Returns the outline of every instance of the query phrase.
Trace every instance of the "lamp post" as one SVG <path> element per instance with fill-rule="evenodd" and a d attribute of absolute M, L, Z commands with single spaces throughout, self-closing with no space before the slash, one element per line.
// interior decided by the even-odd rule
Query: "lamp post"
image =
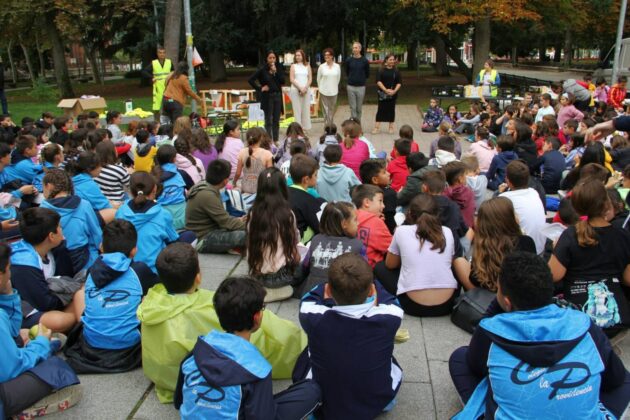
<path fill-rule="evenodd" d="M 614 60 L 612 72 L 612 76 L 611 85 L 617 82 L 617 75 L 619 71 L 619 66 L 620 52 L 624 25 L 625 21 L 625 17 L 627 5 L 627 0 L 622 0 L 621 2 L 620 13 L 618 23 L 616 42 L 615 45 Z"/>
<path fill-rule="evenodd" d="M 188 75 L 190 84 L 193 91 L 196 91 L 195 82 L 195 76 L 193 64 L 193 41 L 191 19 L 190 0 L 183 0 L 184 10 L 185 29 L 186 43 L 186 54 L 188 65 Z M 191 108 L 192 112 L 196 112 L 196 101 L 191 101 Z"/>

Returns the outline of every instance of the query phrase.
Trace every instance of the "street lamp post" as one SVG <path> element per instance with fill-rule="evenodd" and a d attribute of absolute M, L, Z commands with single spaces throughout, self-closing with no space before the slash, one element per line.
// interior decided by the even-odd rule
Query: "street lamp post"
<path fill-rule="evenodd" d="M 620 10 L 615 47 L 613 68 L 612 71 L 612 76 L 611 85 L 617 82 L 617 75 L 619 71 L 619 64 L 621 45 L 627 5 L 627 0 L 622 0 Z"/>
<path fill-rule="evenodd" d="M 185 27 L 186 43 L 186 54 L 188 65 L 188 75 L 190 84 L 193 91 L 196 91 L 195 82 L 195 76 L 193 64 L 193 40 L 191 20 L 190 0 L 183 0 L 184 10 Z M 192 101 L 191 106 L 192 112 L 196 112 L 196 101 Z"/>

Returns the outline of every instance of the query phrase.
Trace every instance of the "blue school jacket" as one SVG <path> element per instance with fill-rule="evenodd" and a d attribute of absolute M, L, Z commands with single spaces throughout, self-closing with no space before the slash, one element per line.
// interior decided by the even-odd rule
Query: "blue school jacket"
<path fill-rule="evenodd" d="M 98 185 L 89 174 L 82 173 L 72 177 L 76 195 L 89 202 L 93 209 L 97 211 L 104 209 L 112 208 L 112 206 L 108 200 L 101 191 Z"/>
<path fill-rule="evenodd" d="M 299 321 L 308 337 L 307 357 L 309 366 L 296 366 L 295 371 L 310 371 L 313 380 L 318 383 L 322 390 L 324 403 L 322 407 L 324 419 L 371 419 L 376 417 L 392 402 L 402 382 L 402 370 L 393 356 L 394 338 L 403 318 L 403 311 L 400 307 L 396 298 L 383 289 L 379 282 L 374 282 L 377 289 L 376 302 L 373 296 L 363 304 L 338 306 L 330 299 L 324 299 L 324 284 L 315 287 L 303 297 L 300 307 Z"/>
<path fill-rule="evenodd" d="M 74 271 L 77 272 L 91 267 L 99 254 L 99 250 L 102 239 L 102 230 L 95 212 L 89 203 L 77 196 L 67 196 L 46 200 L 41 203 L 41 207 L 51 209 L 57 212 L 61 217 L 61 225 L 66 241 L 66 246 L 69 252 Z"/>
<path fill-rule="evenodd" d="M 90 269 L 85 288 L 85 310 L 82 317 L 84 338 L 90 346 L 102 349 L 116 350 L 129 348 L 140 342 L 139 322 L 136 313 L 142 297 L 142 288 L 139 276 L 131 266 L 133 261 L 123 254 L 118 252 L 101 255 Z"/>
<path fill-rule="evenodd" d="M 33 185 L 37 188 L 40 193 L 43 191 L 43 178 L 45 175 L 45 171 L 43 171 L 37 175 L 33 181 Z M 44 162 L 43 167 L 46 170 L 53 169 L 57 168 L 54 165 L 48 162 Z"/>
<path fill-rule="evenodd" d="M 48 339 L 39 336 L 29 342 L 29 344 L 22 348 L 18 348 L 14 339 L 18 336 L 22 321 L 21 301 L 18 292 L 14 290 L 12 295 L 0 295 L 0 347 L 2 350 L 2 357 L 0 357 L 0 383 L 13 379 L 30 369 L 50 355 L 50 343 Z"/>
<path fill-rule="evenodd" d="M 23 300 L 27 302 L 34 308 L 40 311 L 61 310 L 64 308 L 62 301 L 54 294 L 50 291 L 42 270 L 41 259 L 32 245 L 23 240 L 12 243 L 11 266 L 11 281 L 14 288 L 18 290 Z"/>
<path fill-rule="evenodd" d="M 563 418 L 605 419 L 611 414 L 599 402 L 600 386 L 610 389 L 622 385 L 626 373 L 622 362 L 615 354 L 601 329 L 593 324 L 589 316 L 579 311 L 559 307 L 552 304 L 535 310 L 504 313 L 482 320 L 472 339 L 470 348 L 477 350 L 475 354 L 469 354 L 467 359 L 479 365 L 472 367 L 473 371 L 484 370 L 486 376 L 476 389 L 463 410 L 456 418 L 461 419 L 475 419 L 485 414 L 485 419 L 528 418 L 547 418 L 552 413 L 562 413 Z M 528 396 L 518 399 L 514 396 Z"/>
<path fill-rule="evenodd" d="M 134 260 L 145 263 L 153 272 L 156 272 L 155 262 L 159 253 L 168 244 L 177 240 L 179 237 L 173 226 L 173 220 L 171 214 L 163 208 L 156 202 L 150 201 L 138 209 L 133 203 L 132 199 L 120 206 L 116 213 L 116 218 L 126 220 L 130 222 L 135 226 L 138 236 L 138 250 Z"/>
<path fill-rule="evenodd" d="M 25 185 L 30 185 L 34 183 L 37 176 L 41 175 L 43 173 L 43 169 L 42 165 L 36 164 L 30 158 L 20 154 L 14 153 L 11 160 L 11 165 L 5 168 L 4 172 L 6 172 L 7 182 L 10 182 L 16 180 L 20 180 Z"/>
<path fill-rule="evenodd" d="M 181 419 L 228 419 L 247 418 L 276 419 L 276 404 L 273 399 L 271 366 L 254 345 L 242 338 L 235 335 L 214 330 L 205 336 L 199 337 L 190 357 L 182 363 L 175 396 L 175 407 L 179 409 Z"/>
<path fill-rule="evenodd" d="M 158 203 L 163 206 L 184 203 L 186 200 L 185 192 L 186 184 L 183 178 L 179 172 L 175 164 L 170 163 L 168 164 L 161 165 L 162 173 L 160 180 L 163 186 L 162 192 L 157 199 Z"/>

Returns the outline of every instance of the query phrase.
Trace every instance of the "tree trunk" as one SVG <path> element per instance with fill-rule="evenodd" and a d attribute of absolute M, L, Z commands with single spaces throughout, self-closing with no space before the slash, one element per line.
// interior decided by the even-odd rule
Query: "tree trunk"
<path fill-rule="evenodd" d="M 490 49 L 490 17 L 487 16 L 480 19 L 475 22 L 474 39 L 473 43 L 474 47 L 473 70 L 472 75 L 475 76 L 483 69 L 484 63 L 489 57 Z"/>
<path fill-rule="evenodd" d="M 105 56 L 103 49 L 99 49 L 98 52 L 98 57 L 100 58 L 101 72 L 101 79 L 104 81 L 107 72 Z"/>
<path fill-rule="evenodd" d="M 153 58 L 154 49 L 146 44 L 141 53 L 141 69 L 143 69 L 150 65 Z M 151 79 L 146 77 L 140 77 L 140 87 L 152 87 Z"/>
<path fill-rule="evenodd" d="M 556 41 L 556 43 L 554 46 L 554 55 L 553 62 L 558 63 L 560 63 L 561 59 L 561 55 L 562 45 L 561 41 Z"/>
<path fill-rule="evenodd" d="M 544 63 L 548 61 L 548 59 L 546 53 L 546 46 L 547 46 L 544 41 L 542 42 L 541 42 L 538 49 L 539 51 L 539 61 L 540 63 Z"/>
<path fill-rule="evenodd" d="M 36 32 L 36 47 L 38 55 L 38 59 L 40 68 L 40 76 L 45 79 L 46 77 L 46 68 L 44 56 L 43 51 L 41 45 L 39 41 L 39 37 Z"/>
<path fill-rule="evenodd" d="M 100 72 L 96 57 L 96 49 L 90 48 L 86 45 L 83 46 L 86 55 L 89 61 L 90 66 L 93 78 L 95 83 L 103 85 L 103 79 Z"/>
<path fill-rule="evenodd" d="M 434 37 L 434 47 L 436 55 L 435 74 L 439 76 L 449 76 L 449 72 L 447 56 L 446 48 L 445 43 L 443 39 L 439 34 Z"/>
<path fill-rule="evenodd" d="M 573 50 L 572 45 L 572 33 L 570 29 L 567 29 L 565 33 L 564 46 L 564 66 L 569 67 L 572 63 Z"/>
<path fill-rule="evenodd" d="M 54 12 L 49 12 L 46 17 L 45 24 L 47 35 L 52 45 L 53 60 L 56 80 L 60 93 L 63 98 L 71 98 L 75 97 L 71 81 L 69 76 L 67 64 L 65 59 L 64 46 L 60 35 L 55 23 L 55 17 Z"/>
<path fill-rule="evenodd" d="M 407 44 L 407 66 L 409 70 L 417 70 L 418 68 L 417 51 L 417 42 L 413 41 L 409 41 Z"/>
<path fill-rule="evenodd" d="M 227 74 L 225 66 L 223 53 L 219 51 L 214 50 L 209 53 L 209 64 L 210 78 L 211 82 L 219 82 L 227 80 Z"/>
<path fill-rule="evenodd" d="M 511 58 L 513 68 L 518 66 L 518 48 L 515 46 L 513 46 L 511 52 Z"/>
<path fill-rule="evenodd" d="M 166 51 L 166 56 L 173 61 L 174 64 L 178 62 L 179 58 L 180 36 L 181 31 L 182 9 L 182 0 L 167 0 L 166 5 L 164 31 L 164 47 Z"/>
<path fill-rule="evenodd" d="M 26 47 L 22 42 L 20 42 L 20 46 L 23 52 L 25 59 L 25 60 L 31 81 L 32 86 L 35 86 L 35 81 L 36 79 L 33 68 L 28 49 Z"/>
<path fill-rule="evenodd" d="M 13 41 L 9 40 L 7 51 L 11 70 L 11 75 L 13 83 L 14 86 L 17 87 L 18 80 L 17 71 L 13 57 L 12 52 L 12 47 Z"/>
<path fill-rule="evenodd" d="M 469 83 L 472 82 L 473 74 L 471 69 L 462 59 L 460 55 L 460 51 L 458 47 L 452 43 L 449 39 L 444 37 L 444 35 L 439 35 L 443 42 L 445 46 L 446 52 L 456 64 L 458 68 L 463 74 L 467 79 Z"/>

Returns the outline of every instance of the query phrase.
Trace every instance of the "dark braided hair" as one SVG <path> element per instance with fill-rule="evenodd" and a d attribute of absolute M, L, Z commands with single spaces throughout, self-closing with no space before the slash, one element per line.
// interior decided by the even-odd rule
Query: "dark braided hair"
<path fill-rule="evenodd" d="M 197 166 L 197 162 L 195 158 L 191 153 L 192 151 L 192 147 L 191 143 L 192 139 L 192 131 L 187 128 L 183 128 L 178 135 L 174 143 L 175 148 L 177 153 L 187 158 L 196 169 L 201 175 L 201 169 Z"/>
<path fill-rule="evenodd" d="M 260 144 L 264 136 L 264 132 L 262 128 L 256 127 L 248 129 L 247 133 L 246 138 L 248 150 L 248 157 L 245 164 L 246 167 L 249 168 L 251 167 L 251 158 L 253 154 L 253 148 L 256 144 Z"/>
<path fill-rule="evenodd" d="M 48 199 L 53 199 L 61 193 L 65 192 L 69 195 L 74 195 L 74 190 L 72 180 L 69 174 L 65 170 L 55 168 L 48 170 L 43 178 L 42 185 L 50 184 L 54 186 L 53 190 L 49 193 Z"/>

